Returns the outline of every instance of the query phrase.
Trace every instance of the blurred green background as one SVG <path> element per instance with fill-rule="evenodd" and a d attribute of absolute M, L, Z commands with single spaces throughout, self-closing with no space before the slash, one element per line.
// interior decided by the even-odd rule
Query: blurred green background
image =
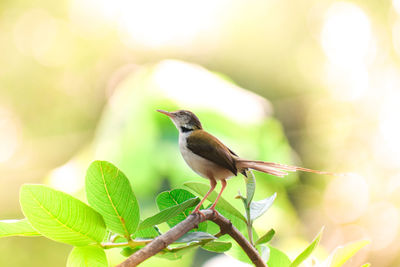
<path fill-rule="evenodd" d="M 29 0 L 0 1 L 0 219 L 23 218 L 18 201 L 19 186 L 24 183 L 45 183 L 84 199 L 83 187 L 85 171 L 92 160 L 101 159 L 113 162 L 127 174 L 140 201 L 142 217 L 146 217 L 156 211 L 154 197 L 161 191 L 182 186 L 186 180 L 203 181 L 185 165 L 179 154 L 176 129 L 168 119 L 154 110 L 158 108 L 167 110 L 190 109 L 199 116 L 205 129 L 213 133 L 243 157 L 300 165 L 309 168 L 338 172 L 354 172 L 354 176 L 337 178 L 307 174 L 292 174 L 284 179 L 257 173 L 256 201 L 278 191 L 278 198 L 270 211 L 256 222 L 256 229 L 263 233 L 272 227 L 278 231 L 273 244 L 294 257 L 325 224 L 322 248 L 314 255 L 316 263 L 340 244 L 367 237 L 373 242 L 355 256 L 347 266 L 359 266 L 368 260 L 375 266 L 396 266 L 400 264 L 399 208 L 400 204 L 400 105 L 400 1 L 266 0 L 235 1 L 221 0 L 187 1 L 179 0 L 118 1 L 104 0 Z M 71 247 L 40 238 L 14 237 L 0 239 L 0 266 L 63 266 Z M 173 264 L 177 266 L 216 266 L 206 262 L 213 255 L 198 251 Z M 241 201 L 233 199 L 239 189 L 243 192 L 244 181 L 240 177 L 229 180 L 224 197 L 241 209 Z M 169 262 L 155 257 L 143 266 L 158 266 Z"/>

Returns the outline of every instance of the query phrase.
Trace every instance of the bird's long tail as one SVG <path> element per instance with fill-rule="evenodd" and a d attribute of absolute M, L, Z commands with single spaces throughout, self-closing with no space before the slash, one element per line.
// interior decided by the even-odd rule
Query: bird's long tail
<path fill-rule="evenodd" d="M 258 161 L 254 160 L 236 159 L 238 170 L 248 168 L 280 177 L 283 177 L 289 173 L 287 172 L 292 172 L 299 171 L 308 172 L 327 175 L 336 176 L 341 176 L 345 174 L 340 174 L 322 171 L 315 170 L 294 166 L 270 162 Z"/>

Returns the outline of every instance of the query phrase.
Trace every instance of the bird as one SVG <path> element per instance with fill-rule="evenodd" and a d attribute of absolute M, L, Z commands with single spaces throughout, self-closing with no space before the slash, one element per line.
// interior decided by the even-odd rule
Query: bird
<path fill-rule="evenodd" d="M 266 173 L 274 176 L 283 177 L 293 171 L 300 171 L 331 175 L 336 175 L 333 173 L 320 171 L 294 166 L 271 162 L 243 159 L 225 145 L 217 138 L 203 129 L 202 125 L 198 117 L 192 112 L 188 110 L 179 110 L 172 112 L 158 109 L 157 111 L 168 116 L 179 131 L 179 146 L 182 157 L 189 167 L 197 174 L 209 180 L 210 184 L 210 189 L 191 213 L 200 213 L 200 208 L 203 203 L 215 188 L 217 184 L 217 181 L 221 181 L 221 189 L 210 209 L 215 212 L 215 208 L 227 184 L 226 180 L 241 173 L 246 177 L 246 172 L 250 169 Z"/>

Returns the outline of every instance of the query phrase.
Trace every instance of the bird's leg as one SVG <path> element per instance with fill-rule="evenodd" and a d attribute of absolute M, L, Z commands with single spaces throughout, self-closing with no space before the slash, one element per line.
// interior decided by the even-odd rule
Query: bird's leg
<path fill-rule="evenodd" d="M 224 179 L 222 180 L 221 181 L 221 186 L 222 184 L 221 190 L 217 197 L 215 201 L 210 208 L 211 210 L 215 211 L 215 207 L 227 184 L 226 180 Z"/>
<path fill-rule="evenodd" d="M 211 192 L 215 189 L 216 185 L 216 180 L 212 178 L 208 179 L 210 180 L 210 186 L 211 186 L 209 190 L 204 197 L 196 207 L 193 211 L 192 214 L 195 213 L 199 213 L 199 214 L 204 216 L 199 210 L 204 201 L 205 201 Z"/>

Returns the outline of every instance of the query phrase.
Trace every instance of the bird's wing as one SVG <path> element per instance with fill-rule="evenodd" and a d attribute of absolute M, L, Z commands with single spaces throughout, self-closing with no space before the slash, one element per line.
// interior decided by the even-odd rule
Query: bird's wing
<path fill-rule="evenodd" d="M 232 155 L 236 155 L 219 140 L 215 137 L 208 133 L 202 130 L 197 130 L 187 137 L 187 147 L 194 153 L 198 155 L 215 163 L 220 166 L 230 170 L 233 174 L 237 175 L 237 170 L 235 160 Z"/>

